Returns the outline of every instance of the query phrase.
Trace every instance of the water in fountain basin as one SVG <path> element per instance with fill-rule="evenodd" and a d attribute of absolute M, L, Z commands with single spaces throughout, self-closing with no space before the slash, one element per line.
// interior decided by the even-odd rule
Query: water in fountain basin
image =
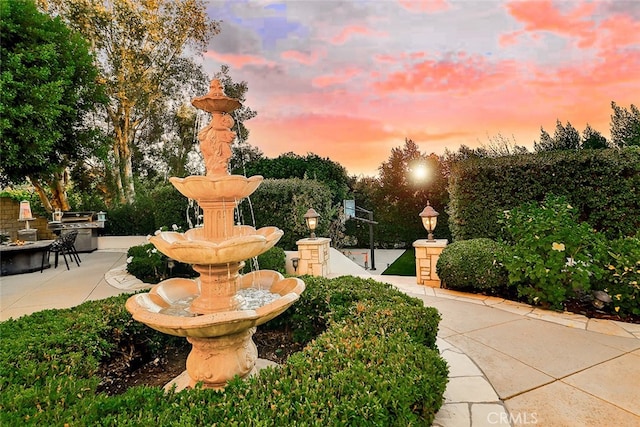
<path fill-rule="evenodd" d="M 282 296 L 276 293 L 272 293 L 266 290 L 257 289 L 253 288 L 246 288 L 238 291 L 238 295 L 242 297 L 244 301 L 239 308 L 242 310 L 247 310 L 256 309 L 263 306 L 268 304 L 276 300 Z"/>
<path fill-rule="evenodd" d="M 256 309 L 277 300 L 281 295 L 276 293 L 272 293 L 266 290 L 251 288 L 246 288 L 238 291 L 237 295 L 241 296 L 243 301 L 238 310 L 249 310 Z M 160 309 L 159 313 L 179 317 L 193 317 L 198 315 L 190 311 L 190 307 L 193 300 L 197 296 L 191 296 L 175 301 L 167 307 Z"/>

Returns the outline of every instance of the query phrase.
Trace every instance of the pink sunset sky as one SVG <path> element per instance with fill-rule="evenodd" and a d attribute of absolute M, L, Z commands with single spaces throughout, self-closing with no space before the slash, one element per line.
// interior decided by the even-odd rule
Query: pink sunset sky
<path fill-rule="evenodd" d="M 531 149 L 535 140 L 539 139 L 541 126 L 553 136 L 557 119 L 571 123 L 581 134 L 588 123 L 608 138 L 612 101 L 626 108 L 640 102 L 640 0 L 555 1 L 434 0 L 318 1 L 207 1 L 207 11 L 213 19 L 222 20 L 221 33 L 213 38 L 204 57 L 204 67 L 211 77 L 224 64 L 229 65 L 232 79 L 249 83 L 246 105 L 258 112 L 258 116 L 245 123 L 250 131 L 249 143 L 261 149 L 269 158 L 291 151 L 301 155 L 314 153 L 342 164 L 351 175 L 375 175 L 394 147 L 403 146 L 405 138 L 413 139 L 424 153 L 443 154 L 446 148 L 454 152 L 463 144 L 475 148 L 499 134 Z"/>

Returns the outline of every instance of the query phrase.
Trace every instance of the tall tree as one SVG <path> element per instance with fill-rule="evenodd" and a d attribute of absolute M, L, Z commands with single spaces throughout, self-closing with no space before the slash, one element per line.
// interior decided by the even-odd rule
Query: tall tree
<path fill-rule="evenodd" d="M 633 104 L 630 105 L 630 110 L 620 106 L 619 107 L 613 100 L 611 104 L 613 111 L 610 124 L 611 138 L 612 145 L 619 148 L 627 146 L 640 146 L 640 110 Z"/>
<path fill-rule="evenodd" d="M 1 18 L 0 22 L 2 69 L 0 80 L 0 146 L 2 154 L 0 173 L 5 183 L 21 183 L 27 176 L 36 189 L 45 208 L 50 211 L 54 208 L 69 209 L 66 191 L 68 180 L 68 167 L 88 153 L 94 141 L 92 131 L 84 127 L 83 120 L 101 98 L 99 88 L 95 82 L 97 71 L 88 50 L 88 44 L 79 33 L 71 30 L 59 19 L 54 19 L 38 11 L 33 0 L 14 1 L 0 0 Z"/>
<path fill-rule="evenodd" d="M 540 141 L 534 143 L 534 150 L 537 152 L 546 151 L 569 150 L 576 150 L 581 148 L 581 140 L 580 135 L 576 129 L 568 122 L 563 126 L 560 120 L 557 120 L 553 139 L 542 127 L 541 130 L 541 134 Z"/>
<path fill-rule="evenodd" d="M 609 147 L 606 139 L 601 133 L 594 129 L 588 124 L 587 124 L 582 136 L 582 149 L 603 149 Z"/>
<path fill-rule="evenodd" d="M 376 209 L 380 223 L 378 237 L 381 241 L 392 242 L 401 242 L 408 245 L 420 236 L 424 236 L 424 229 L 418 216 L 428 201 L 440 212 L 442 220 L 446 218 L 445 208 L 448 198 L 446 190 L 447 182 L 442 160 L 434 154 L 428 155 L 420 152 L 418 145 L 410 139 L 406 139 L 404 146 L 394 148 L 386 162 L 382 163 L 379 169 L 380 173 L 379 186 L 380 195 L 377 199 Z M 438 232 L 442 233 L 446 227 L 439 226 Z"/>
<path fill-rule="evenodd" d="M 186 51 L 198 53 L 205 50 L 211 37 L 219 32 L 219 24 L 207 17 L 205 3 L 201 0 L 114 0 L 106 2 L 102 0 L 37 0 L 46 11 L 60 16 L 89 40 L 94 51 L 109 100 L 106 110 L 106 117 L 113 134 L 113 156 L 116 186 L 121 202 L 132 202 L 135 194 L 132 159 L 141 131 L 155 112 L 162 110 L 170 93 L 176 92 L 199 68 L 192 59 L 184 55 Z"/>
<path fill-rule="evenodd" d="M 546 132 L 542 126 L 541 129 L 540 141 L 534 141 L 534 148 L 535 152 L 548 151 L 553 150 L 555 146 L 555 142 L 552 138 L 547 131 Z"/>
<path fill-rule="evenodd" d="M 564 127 L 560 120 L 557 120 L 553 139 L 541 126 L 541 134 L 540 141 L 534 143 L 534 149 L 536 152 L 547 151 L 570 150 L 576 150 L 581 148 L 581 140 L 580 135 L 576 129 L 568 121 Z"/>
<path fill-rule="evenodd" d="M 560 121 L 561 120 L 557 120 L 555 133 L 554 134 L 554 140 L 556 144 L 557 149 L 562 150 L 575 150 L 580 149 L 581 144 L 581 140 L 579 132 L 573 127 L 568 120 L 564 127 Z"/>

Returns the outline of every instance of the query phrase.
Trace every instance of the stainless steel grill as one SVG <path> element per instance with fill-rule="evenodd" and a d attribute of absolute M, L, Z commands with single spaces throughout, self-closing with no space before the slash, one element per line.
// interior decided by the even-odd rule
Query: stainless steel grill
<path fill-rule="evenodd" d="M 85 211 L 83 212 L 63 212 L 61 221 L 57 222 L 52 221 L 48 223 L 48 228 L 56 234 L 65 234 L 73 230 L 77 230 L 78 234 L 76 240 L 75 245 L 77 252 L 91 252 L 97 249 L 97 242 L 98 228 L 104 228 L 104 222 L 98 222 L 96 212 Z"/>

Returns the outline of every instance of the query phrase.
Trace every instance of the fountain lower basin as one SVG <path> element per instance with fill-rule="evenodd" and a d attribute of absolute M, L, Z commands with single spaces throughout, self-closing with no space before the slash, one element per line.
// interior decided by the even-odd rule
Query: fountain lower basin
<path fill-rule="evenodd" d="M 278 272 L 267 270 L 262 270 L 247 274 L 241 277 L 238 284 L 238 289 L 251 288 L 262 289 L 281 296 L 277 299 L 266 305 L 253 309 L 223 311 L 209 314 L 186 317 L 160 313 L 162 310 L 181 300 L 199 295 L 198 279 L 173 278 L 164 281 L 153 287 L 148 293 L 136 294 L 128 299 L 126 306 L 136 320 L 146 324 L 152 328 L 167 334 L 186 337 L 190 336 L 205 337 L 219 336 L 260 325 L 272 319 L 284 311 L 297 300 L 306 287 L 300 279 L 294 278 L 285 278 Z"/>
<path fill-rule="evenodd" d="M 161 332 L 172 335 L 187 337 L 193 348 L 187 359 L 187 371 L 190 378 L 190 387 L 202 381 L 204 388 L 223 388 L 227 382 L 237 375 L 243 378 L 253 372 L 257 358 L 257 350 L 252 340 L 256 327 L 272 319 L 282 313 L 296 301 L 305 288 L 304 282 L 297 278 L 284 278 L 279 272 L 264 270 L 250 273 L 238 278 L 237 285 L 239 290 L 251 288 L 265 290 L 277 295 L 277 299 L 263 306 L 245 310 L 230 310 L 190 317 L 177 316 L 160 312 L 175 303 L 199 295 L 199 286 L 198 279 L 173 278 L 164 281 L 155 286 L 147 293 L 134 295 L 127 300 L 126 307 L 135 319 Z"/>

